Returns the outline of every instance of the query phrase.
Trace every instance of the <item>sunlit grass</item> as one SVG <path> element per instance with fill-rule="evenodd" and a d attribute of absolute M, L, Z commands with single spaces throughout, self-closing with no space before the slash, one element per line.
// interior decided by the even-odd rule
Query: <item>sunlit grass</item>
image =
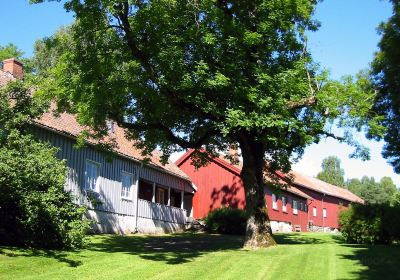
<path fill-rule="evenodd" d="M 275 235 L 279 245 L 273 248 L 250 251 L 241 249 L 243 237 L 200 234 L 185 234 L 154 236 L 139 235 L 129 236 L 104 235 L 90 237 L 90 244 L 84 249 L 77 251 L 57 251 L 24 249 L 8 247 L 0 247 L 0 279 L 400 279 L 397 266 L 400 259 L 400 246 L 368 246 L 344 244 L 339 235 L 308 233 L 306 234 L 281 234 Z"/>

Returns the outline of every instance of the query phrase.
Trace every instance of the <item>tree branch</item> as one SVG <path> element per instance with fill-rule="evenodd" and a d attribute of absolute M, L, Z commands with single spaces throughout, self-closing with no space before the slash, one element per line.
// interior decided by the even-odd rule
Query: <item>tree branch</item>
<path fill-rule="evenodd" d="M 315 96 L 310 96 L 310 97 L 302 99 L 302 100 L 294 102 L 295 101 L 288 102 L 288 105 L 289 109 L 296 109 L 304 107 L 312 106 L 312 105 L 316 104 L 316 100 L 317 101 Z"/>
<path fill-rule="evenodd" d="M 212 129 L 208 130 L 202 135 L 192 141 L 183 139 L 183 138 L 175 135 L 172 130 L 160 122 L 147 124 L 131 123 L 117 120 L 118 125 L 124 128 L 128 129 L 132 129 L 137 131 L 148 130 L 156 130 L 162 132 L 166 138 L 173 143 L 177 144 L 183 148 L 201 148 L 210 138 L 219 134 L 219 131 L 216 129 Z"/>

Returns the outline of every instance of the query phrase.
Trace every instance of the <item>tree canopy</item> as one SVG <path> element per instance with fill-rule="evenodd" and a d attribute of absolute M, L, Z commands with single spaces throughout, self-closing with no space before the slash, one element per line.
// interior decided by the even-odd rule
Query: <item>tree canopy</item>
<path fill-rule="evenodd" d="M 322 171 L 317 174 L 317 178 L 328 183 L 338 186 L 343 187 L 345 182 L 344 177 L 344 169 L 341 168 L 340 163 L 341 162 L 339 158 L 335 156 L 330 156 L 324 159 L 323 159 L 321 167 L 322 167 Z"/>
<path fill-rule="evenodd" d="M 399 191 L 393 181 L 390 177 L 382 177 L 380 181 L 377 183 L 373 177 L 363 176 L 361 180 L 355 178 L 351 179 L 346 182 L 346 187 L 351 191 L 365 200 L 369 204 L 389 204 L 396 200 L 398 195 Z"/>
<path fill-rule="evenodd" d="M 374 111 L 383 116 L 381 124 L 388 128 L 383 138 L 386 143 L 383 150 L 383 155 L 393 166 L 396 173 L 400 173 L 400 83 L 399 85 L 400 77 L 400 2 L 397 0 L 391 0 L 393 7 L 393 14 L 387 22 L 381 24 L 378 30 L 381 37 L 379 44 L 379 50 L 375 55 L 372 65 L 371 81 L 377 90 L 378 94 L 375 102 Z"/>
<path fill-rule="evenodd" d="M 76 21 L 70 29 L 71 40 L 59 40 L 64 46 L 56 64 L 48 73 L 44 89 L 58 101 L 59 109 L 76 113 L 80 122 L 91 126 L 98 131 L 105 131 L 105 121 L 110 118 L 126 129 L 129 137 L 141 140 L 138 145 L 150 153 L 154 148 L 162 149 L 164 161 L 173 152 L 188 148 L 196 149 L 197 163 L 204 163 L 204 159 L 232 146 L 239 147 L 243 160 L 242 178 L 244 182 L 249 219 L 246 234 L 246 246 L 253 247 L 273 245 L 264 197 L 264 172 L 269 172 L 270 178 L 277 183 L 276 170 L 289 171 L 293 153 L 301 157 L 305 146 L 328 136 L 356 145 L 356 154 L 367 157 L 368 153 L 352 139 L 350 134 L 334 135 L 327 123 L 335 121 L 338 126 L 362 128 L 366 123 L 375 128 L 376 120 L 369 114 L 374 93 L 366 90 L 366 80 L 362 77 L 355 82 L 349 76 L 340 82 L 329 81 L 327 74 L 314 63 L 307 47 L 305 32 L 317 30 L 319 23 L 312 18 L 317 1 L 302 0 L 284 1 L 227 1 L 223 0 L 181 1 L 70 0 L 65 2 L 66 9 L 76 13 Z M 37 3 L 45 0 L 30 0 Z"/>

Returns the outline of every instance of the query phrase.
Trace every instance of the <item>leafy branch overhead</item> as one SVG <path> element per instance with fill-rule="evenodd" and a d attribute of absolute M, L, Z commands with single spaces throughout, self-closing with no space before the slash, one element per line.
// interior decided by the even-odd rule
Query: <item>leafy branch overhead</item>
<path fill-rule="evenodd" d="M 135 132 L 133 137 L 146 139 L 149 152 L 158 145 L 168 154 L 178 149 L 177 144 L 184 148 L 206 146 L 211 149 L 224 147 L 227 139 L 234 140 L 242 130 L 257 130 L 257 137 L 268 142 L 267 146 L 299 151 L 306 145 L 326 136 L 344 140 L 348 139 L 326 130 L 325 121 L 341 117 L 340 125 L 362 127 L 370 117 L 367 112 L 374 94 L 365 90 L 349 78 L 341 82 L 331 82 L 326 73 L 320 71 L 305 48 L 305 29 L 316 30 L 319 24 L 310 17 L 315 3 L 292 5 L 281 1 L 270 3 L 247 4 L 224 1 L 154 1 L 150 2 L 106 1 L 93 1 L 84 4 L 79 1 L 68 1 L 65 7 L 76 12 L 78 19 L 69 33 L 61 32 L 53 36 L 59 44 L 67 44 L 53 72 L 58 90 L 57 97 L 64 106 L 70 99 L 75 105 L 73 110 L 78 113 L 82 122 L 95 126 L 112 117 L 121 125 Z M 301 35 L 302 40 L 293 40 L 294 33 Z M 280 139 L 289 139 L 288 143 L 284 143 Z M 69 36 L 71 40 L 61 39 Z"/>

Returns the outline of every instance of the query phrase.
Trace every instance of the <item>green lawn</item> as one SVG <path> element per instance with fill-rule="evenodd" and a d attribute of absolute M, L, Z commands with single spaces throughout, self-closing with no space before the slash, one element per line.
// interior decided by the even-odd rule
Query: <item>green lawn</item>
<path fill-rule="evenodd" d="M 250 251 L 241 249 L 242 237 L 199 234 L 185 234 L 154 236 L 137 235 L 133 236 L 123 236 L 105 235 L 91 237 L 87 248 L 76 252 L 31 250 L 8 247 L 0 247 L 0 279 L 195 279 L 388 279 L 400 279 L 400 246 L 368 246 L 344 244 L 338 235 L 308 233 L 306 234 L 280 234 L 275 236 L 280 245 L 273 248 Z"/>

